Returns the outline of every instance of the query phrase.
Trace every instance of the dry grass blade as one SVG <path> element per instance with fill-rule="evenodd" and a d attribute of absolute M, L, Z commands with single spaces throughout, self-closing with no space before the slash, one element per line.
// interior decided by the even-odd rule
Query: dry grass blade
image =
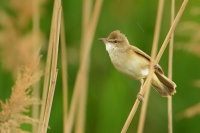
<path fill-rule="evenodd" d="M 173 33 L 175 29 L 175 28 L 177 25 L 183 12 L 184 11 L 186 6 L 188 2 L 188 0 L 184 0 L 180 9 L 174 21 L 173 22 L 171 27 L 166 37 L 158 54 L 156 58 L 154 63 L 157 64 L 159 61 L 168 43 L 171 38 L 171 36 Z M 126 133 L 127 130 L 131 122 L 133 117 L 134 117 L 135 113 L 137 110 L 138 106 L 140 102 L 137 98 L 132 109 L 122 129 L 121 133 Z M 152 76 L 154 72 L 153 68 L 153 64 L 151 62 L 150 68 L 150 72 L 144 84 L 142 89 L 140 90 L 139 94 L 144 95 L 144 94 L 146 90 L 150 85 L 150 83 Z"/>
<path fill-rule="evenodd" d="M 51 108 L 51 102 L 52 104 L 53 97 L 48 96 L 48 95 L 54 92 L 54 83 L 51 86 L 52 82 L 56 82 L 57 72 L 56 68 L 57 62 L 57 58 L 58 46 L 60 29 L 61 9 L 61 1 L 59 0 L 55 0 L 54 3 L 53 15 L 52 20 L 50 37 L 49 44 L 47 59 L 47 61 L 45 73 L 44 86 L 43 90 L 42 105 L 40 115 L 40 122 L 38 130 L 38 133 L 42 133 L 46 132 L 47 128 L 48 121 Z M 48 85 L 51 90 L 50 89 L 48 94 L 48 91 Z M 51 69 L 51 78 L 50 75 L 50 67 Z M 50 105 L 46 105 L 46 102 L 50 104 Z M 49 80 L 51 81 L 49 86 Z M 51 63 L 51 58 L 52 60 L 52 66 Z M 53 54 L 52 56 L 52 52 L 54 52 Z M 47 95 L 48 97 L 48 101 L 47 99 Z M 47 107 L 49 108 L 46 108 Z"/>
<path fill-rule="evenodd" d="M 169 46 L 169 54 L 168 69 L 168 75 L 169 79 L 172 79 L 172 70 L 173 54 L 173 48 L 174 38 L 174 34 L 172 34 L 172 35 Z M 173 131 L 172 115 L 172 97 L 168 97 L 168 133 L 172 133 Z M 175 5 L 175 1 L 173 0 L 171 2 L 171 24 L 173 23 L 174 19 Z"/>
<path fill-rule="evenodd" d="M 84 96 L 84 100 L 86 100 L 87 84 L 88 73 L 89 69 L 90 53 L 92 43 L 96 27 L 97 24 L 100 11 L 103 0 L 97 0 L 95 3 L 94 10 L 92 15 L 91 20 L 88 25 L 88 29 L 82 42 L 84 46 L 83 48 L 82 46 L 82 51 L 84 51 L 81 57 L 80 67 L 78 72 L 77 77 L 75 84 L 74 90 L 72 98 L 71 106 L 70 106 L 68 122 L 66 126 L 67 126 L 67 133 L 71 133 L 74 121 L 75 114 L 77 107 L 78 103 L 80 100 L 80 95 L 81 93 L 85 93 Z M 84 118 L 85 117 L 83 113 L 81 117 L 82 120 L 83 122 Z M 85 101 L 84 101 L 85 103 L 87 102 Z M 83 112 L 85 113 L 84 110 Z"/>
<path fill-rule="evenodd" d="M 54 93 L 56 82 L 58 70 L 57 69 L 58 50 L 59 42 L 60 28 L 61 20 L 61 16 L 62 10 L 61 3 L 58 3 L 56 8 L 55 9 L 56 15 L 52 17 L 57 20 L 57 22 L 55 26 L 54 36 L 52 37 L 54 37 L 53 46 L 53 48 L 52 63 L 50 82 L 49 89 L 45 111 L 43 122 L 44 125 L 41 131 L 41 133 L 46 133 L 47 131 L 48 124 L 51 110 L 51 108 L 53 100 Z"/>
<path fill-rule="evenodd" d="M 52 77 L 52 81 L 50 82 L 52 82 L 50 86 L 50 89 L 48 94 L 46 108 L 44 116 L 43 125 L 42 130 L 41 128 L 41 133 L 46 133 L 47 131 L 48 125 L 50 114 L 52 103 L 54 94 L 55 88 L 57 77 L 58 70 L 55 71 L 57 72 L 53 72 L 54 76 Z"/>
<path fill-rule="evenodd" d="M 158 7 L 157 16 L 156 20 L 155 29 L 153 43 L 151 55 L 152 59 L 154 59 L 156 55 L 158 44 L 160 32 L 161 23 L 162 19 L 162 16 L 164 4 L 164 0 L 159 0 Z M 146 111 L 148 103 L 149 96 L 150 92 L 150 88 L 147 88 L 144 98 L 145 99 L 142 105 L 140 116 L 139 120 L 138 129 L 137 133 L 142 133 L 144 128 L 144 124 L 146 115 Z"/>
<path fill-rule="evenodd" d="M 67 129 L 65 125 L 67 124 L 67 120 L 68 108 L 68 87 L 67 72 L 67 55 L 66 40 L 65 34 L 64 17 L 63 12 L 62 14 L 61 29 L 61 34 L 60 39 L 61 37 L 61 58 L 62 74 L 62 86 L 63 84 L 62 88 L 63 92 L 62 91 L 63 95 L 63 127 L 64 133 L 68 132 L 67 131 Z"/>
<path fill-rule="evenodd" d="M 80 93 L 80 100 L 77 114 L 77 118 L 75 126 L 75 133 L 84 133 L 85 129 L 84 130 L 85 124 L 84 125 L 85 121 L 85 117 L 86 107 L 87 91 L 88 83 L 87 85 L 88 81 L 88 77 L 89 76 L 85 77 L 84 86 L 82 89 L 82 93 Z M 85 35 L 87 34 L 87 30 L 89 26 L 89 23 L 91 18 L 92 2 L 91 0 L 84 0 L 83 5 L 82 14 L 83 18 L 82 23 L 82 34 L 81 49 L 80 54 L 82 58 L 83 55 L 81 54 L 85 54 L 84 51 L 85 53 L 84 49 L 85 45 L 89 45 L 85 43 L 83 43 L 85 39 L 87 39 Z M 88 59 L 88 64 L 90 64 L 90 59 Z"/>
<path fill-rule="evenodd" d="M 40 122 L 38 130 L 38 132 L 40 131 L 42 127 L 42 123 L 44 116 L 45 109 L 47 96 L 49 84 L 50 74 L 51 63 L 52 57 L 53 42 L 54 36 L 53 38 L 54 34 L 54 29 L 55 31 L 54 27 L 56 23 L 56 19 L 55 19 L 52 17 L 51 27 L 50 36 L 48 47 L 47 59 L 46 64 L 45 70 L 44 81 L 43 87 L 42 98 L 42 103 L 40 113 Z M 54 10 L 55 10 L 57 2 L 55 0 L 54 3 Z M 55 16 L 56 12 L 54 11 L 52 16 Z"/>

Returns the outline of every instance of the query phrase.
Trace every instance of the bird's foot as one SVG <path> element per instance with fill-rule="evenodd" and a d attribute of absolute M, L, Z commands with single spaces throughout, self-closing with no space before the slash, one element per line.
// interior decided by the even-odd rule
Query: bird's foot
<path fill-rule="evenodd" d="M 140 101 L 144 101 L 143 95 L 139 93 L 137 95 L 138 100 Z"/>
<path fill-rule="evenodd" d="M 157 71 L 160 67 L 156 64 L 154 66 L 155 71 L 156 69 Z"/>

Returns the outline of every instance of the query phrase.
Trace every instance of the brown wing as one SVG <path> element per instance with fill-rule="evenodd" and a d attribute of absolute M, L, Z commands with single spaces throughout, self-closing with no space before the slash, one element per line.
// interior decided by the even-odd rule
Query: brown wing
<path fill-rule="evenodd" d="M 144 57 L 148 60 L 151 61 L 151 57 L 144 52 L 138 48 L 134 46 L 131 45 L 133 51 L 138 54 Z"/>
<path fill-rule="evenodd" d="M 144 52 L 138 48 L 134 46 L 131 45 L 131 49 L 136 53 L 140 55 L 150 61 L 152 60 L 151 57 Z M 165 74 L 164 73 L 162 69 L 158 63 L 156 66 L 156 69 L 155 70 L 161 74 Z"/>

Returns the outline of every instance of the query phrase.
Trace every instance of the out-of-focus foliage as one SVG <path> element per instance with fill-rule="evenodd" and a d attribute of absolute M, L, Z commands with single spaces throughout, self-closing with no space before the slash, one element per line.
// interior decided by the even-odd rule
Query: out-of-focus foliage
<path fill-rule="evenodd" d="M 104 44 L 98 41 L 98 38 L 108 36 L 110 32 L 117 29 L 126 35 L 130 43 L 138 47 L 150 55 L 154 31 L 155 22 L 157 11 L 157 0 L 150 1 L 142 0 L 105 0 L 102 9 L 93 43 L 91 54 L 91 61 L 90 72 L 86 121 L 86 133 L 115 133 L 120 132 L 136 98 L 139 89 L 140 83 L 123 75 L 115 70 L 111 63 L 107 52 L 106 52 Z M 200 0 L 190 0 L 177 27 L 175 34 L 173 72 L 173 79 L 177 85 L 177 92 L 173 97 L 173 129 L 175 133 L 180 133 L 185 132 L 192 133 L 196 133 L 200 131 L 199 123 L 200 117 L 198 113 L 192 117 L 186 118 L 182 112 L 191 107 L 199 103 L 200 99 L 200 89 L 198 85 L 194 85 L 194 81 L 198 81 L 200 78 L 200 33 Z M 68 75 L 70 94 L 69 99 L 71 99 L 77 72 L 79 65 L 79 55 L 81 35 L 82 5 L 82 1 L 68 0 L 64 0 L 63 4 L 66 32 L 68 56 Z M 168 124 L 167 123 L 167 99 L 160 96 L 156 91 L 152 89 L 147 110 L 147 114 L 144 131 L 146 133 L 167 133 Z M 48 133 L 62 132 L 62 98 L 61 71 L 59 71 L 55 94 L 51 114 Z M 10 89 L 14 82 L 10 73 L 2 67 L 2 59 L 1 58 L 0 75 L 0 99 L 8 98 L 11 90 Z M 43 11 L 43 15 L 40 22 L 41 30 L 46 34 L 47 40 L 49 35 L 52 11 L 53 1 L 47 1 L 45 6 L 40 7 Z M 161 45 L 170 27 L 170 1 L 165 1 L 162 25 L 159 43 Z M 141 106 L 139 107 L 128 131 L 129 132 L 136 132 L 138 123 L 139 114 Z M 167 48 L 161 60 L 160 64 L 167 75 L 168 53 Z M 176 0 L 176 14 L 183 0 Z M 4 8 L 6 1 L 0 1 L 0 8 Z M 43 60 L 45 63 L 46 52 L 47 51 L 43 50 Z M 61 69 L 60 60 L 59 61 L 58 69 Z"/>

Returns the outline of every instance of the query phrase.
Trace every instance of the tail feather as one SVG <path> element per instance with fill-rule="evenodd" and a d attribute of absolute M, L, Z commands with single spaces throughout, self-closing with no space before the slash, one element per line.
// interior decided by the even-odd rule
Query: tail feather
<path fill-rule="evenodd" d="M 155 72 L 155 74 L 153 76 L 152 81 L 152 85 L 161 95 L 166 97 L 169 96 L 170 96 L 176 93 L 175 87 L 176 89 L 176 84 L 168 78 L 163 74 L 161 74 L 157 72 Z"/>

